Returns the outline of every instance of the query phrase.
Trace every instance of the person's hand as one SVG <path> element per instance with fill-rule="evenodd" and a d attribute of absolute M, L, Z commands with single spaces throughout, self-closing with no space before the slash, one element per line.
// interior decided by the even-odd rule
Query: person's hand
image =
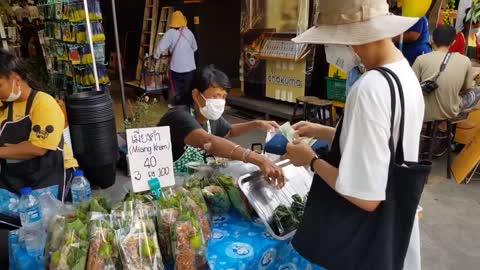
<path fill-rule="evenodd" d="M 269 121 L 257 120 L 256 122 L 255 120 L 256 127 L 261 130 L 268 132 L 274 130 L 278 130 L 276 129 L 280 128 L 280 127 L 278 123 L 274 121 Z"/>
<path fill-rule="evenodd" d="M 295 130 L 295 135 L 296 133 L 297 137 L 318 138 L 319 134 L 322 132 L 323 126 L 319 124 L 304 121 L 300 121 L 291 127 Z"/>
<path fill-rule="evenodd" d="M 284 158 L 289 159 L 292 164 L 298 167 L 310 165 L 310 164 L 312 160 L 316 155 L 314 151 L 312 150 L 310 146 L 304 143 L 299 140 L 294 140 L 294 142 L 287 145 L 287 153 L 284 157 Z"/>
<path fill-rule="evenodd" d="M 283 172 L 281 168 L 276 165 L 271 161 L 270 160 L 265 158 L 263 161 L 259 166 L 263 173 L 264 173 L 266 181 L 270 184 L 279 188 L 283 188 L 286 180 Z"/>

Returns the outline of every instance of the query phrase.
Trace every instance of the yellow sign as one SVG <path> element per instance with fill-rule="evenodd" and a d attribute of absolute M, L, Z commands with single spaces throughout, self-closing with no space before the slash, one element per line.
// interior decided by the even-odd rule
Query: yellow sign
<path fill-rule="evenodd" d="M 454 161 L 451 168 L 455 180 L 458 184 L 462 183 L 480 161 L 480 135 L 478 132 L 473 138 L 471 142 L 465 146 L 465 147 L 457 157 Z"/>
<path fill-rule="evenodd" d="M 296 102 L 296 98 L 305 95 L 305 87 L 306 77 L 305 73 L 306 69 L 306 60 L 302 60 L 297 62 L 286 60 L 267 60 L 266 73 L 266 97 L 289 102 Z"/>
<path fill-rule="evenodd" d="M 199 25 L 200 23 L 200 17 L 198 16 L 194 16 L 194 25 Z"/>
<path fill-rule="evenodd" d="M 343 71 L 339 69 L 335 66 L 330 64 L 329 67 L 328 77 L 330 78 L 334 78 L 338 76 L 340 80 L 341 79 L 347 79 L 347 74 L 343 72 Z"/>

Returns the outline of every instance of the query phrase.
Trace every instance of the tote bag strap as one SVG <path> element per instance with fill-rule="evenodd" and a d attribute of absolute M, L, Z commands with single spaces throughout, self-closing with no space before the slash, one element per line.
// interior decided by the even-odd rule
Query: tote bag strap
<path fill-rule="evenodd" d="M 383 67 L 382 69 L 384 70 L 392 76 L 397 85 L 399 94 L 401 109 L 401 119 L 399 129 L 399 139 L 397 144 L 396 153 L 396 162 L 398 165 L 402 165 L 405 161 L 404 155 L 404 151 L 403 142 L 404 138 L 405 118 L 405 101 L 402 83 L 401 84 L 400 80 L 396 74 L 391 70 L 387 68 Z M 393 88 L 393 92 L 395 92 L 394 90 Z"/>
<path fill-rule="evenodd" d="M 391 97 L 391 118 L 390 129 L 391 133 L 389 141 L 389 146 L 391 153 L 392 164 L 395 163 L 400 165 L 404 163 L 404 156 L 403 141 L 404 137 L 405 115 L 404 113 L 405 109 L 405 102 L 403 92 L 403 88 L 401 83 L 398 77 L 394 72 L 387 68 L 381 67 L 375 69 L 383 75 L 387 81 L 390 89 Z M 396 98 L 395 87 L 391 78 L 392 76 L 394 80 L 397 85 L 400 99 L 401 109 L 401 117 L 399 129 L 399 135 L 397 144 L 395 149 L 393 136 L 394 132 L 394 126 L 396 111 Z"/>

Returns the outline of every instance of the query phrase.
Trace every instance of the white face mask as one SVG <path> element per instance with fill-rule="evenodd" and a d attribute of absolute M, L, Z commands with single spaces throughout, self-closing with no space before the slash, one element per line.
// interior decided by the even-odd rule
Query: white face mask
<path fill-rule="evenodd" d="M 204 107 L 200 108 L 200 111 L 203 116 L 209 120 L 218 120 L 222 115 L 225 109 L 225 103 L 226 103 L 225 99 L 217 98 L 210 98 L 208 99 L 201 95 L 205 100 L 206 101 L 206 105 Z"/>
<path fill-rule="evenodd" d="M 480 30 L 480 28 L 472 28 L 471 31 L 471 33 L 476 34 L 478 34 Z"/>
<path fill-rule="evenodd" d="M 18 91 L 16 93 L 14 92 L 15 86 L 15 80 L 13 83 L 11 92 L 8 98 L 3 101 L 8 102 L 13 102 L 19 99 L 21 95 L 21 91 L 18 87 Z"/>
<path fill-rule="evenodd" d="M 351 46 L 343 45 L 325 45 L 325 50 L 327 62 L 335 66 L 344 72 L 348 73 L 355 67 L 361 65 L 361 60 L 359 56 L 354 52 Z"/>

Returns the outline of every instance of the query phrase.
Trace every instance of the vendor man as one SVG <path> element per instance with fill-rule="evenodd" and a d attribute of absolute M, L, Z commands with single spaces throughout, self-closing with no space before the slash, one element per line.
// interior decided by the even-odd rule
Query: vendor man
<path fill-rule="evenodd" d="M 209 66 L 196 73 L 191 89 L 191 93 L 185 101 L 186 106 L 177 106 L 166 113 L 159 122 L 158 126 L 170 126 L 173 152 L 174 166 L 175 172 L 186 172 L 186 163 L 204 161 L 204 151 L 216 156 L 256 164 L 264 173 L 267 180 L 276 185 L 283 186 L 284 176 L 281 169 L 265 157 L 250 150 L 241 147 L 223 138 L 236 137 L 257 129 L 267 131 L 279 128 L 277 122 L 267 121 L 254 121 L 236 124 L 231 124 L 222 117 L 225 107 L 227 91 L 230 87 L 230 81 L 224 73 L 213 66 Z"/>

